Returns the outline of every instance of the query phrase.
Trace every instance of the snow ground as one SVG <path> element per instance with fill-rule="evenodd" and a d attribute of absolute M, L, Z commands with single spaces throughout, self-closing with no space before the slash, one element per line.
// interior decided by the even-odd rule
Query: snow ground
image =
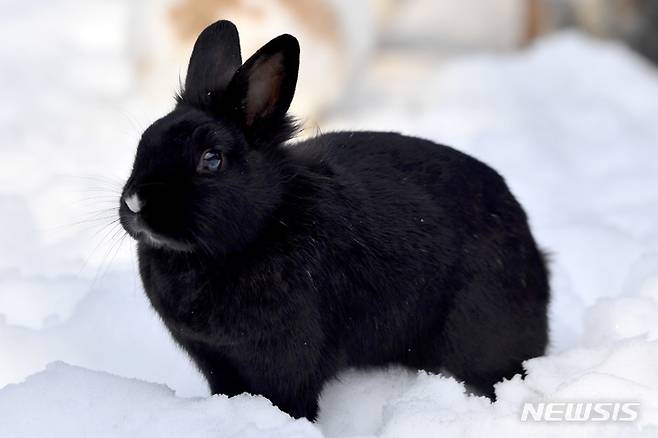
<path fill-rule="evenodd" d="M 538 241 L 552 253 L 553 289 L 551 348 L 547 356 L 527 361 L 528 378 L 499 383 L 497 403 L 464 394 L 464 388 L 452 379 L 399 369 L 347 372 L 324 390 L 318 424 L 292 420 L 260 396 L 209 397 L 205 384 L 184 354 L 174 346 L 140 290 L 129 241 L 110 223 L 121 181 L 129 169 L 138 135 L 157 112 L 137 101 L 126 60 L 128 43 L 116 32 L 128 19 L 124 4 L 100 0 L 89 1 L 17 2 L 11 20 L 0 28 L 2 40 L 0 78 L 4 84 L 0 124 L 4 133 L 0 168 L 0 438 L 28 437 L 145 436 L 227 437 L 286 436 L 300 437 L 571 436 L 657 436 L 658 426 L 658 73 L 625 49 L 572 34 L 555 36 L 520 54 L 475 56 L 445 65 L 413 96 L 390 101 L 385 107 L 362 102 L 358 112 L 333 120 L 332 127 L 394 129 L 448 143 L 484 160 L 500 170 L 527 209 Z M 636 423 L 540 424 L 519 421 L 522 401 L 619 400 L 640 402 L 640 417 Z M 101 18 L 91 33 L 79 17 L 89 13 Z M 42 28 L 43 35 L 18 38 L 25 28 Z M 34 23 L 33 8 L 39 8 L 41 22 Z"/>

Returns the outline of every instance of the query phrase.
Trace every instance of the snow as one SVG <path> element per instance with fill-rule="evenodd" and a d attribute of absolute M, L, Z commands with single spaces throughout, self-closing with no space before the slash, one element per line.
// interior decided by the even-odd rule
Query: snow
<path fill-rule="evenodd" d="M 658 137 L 658 72 L 622 47 L 569 33 L 551 37 L 519 54 L 477 55 L 454 60 L 428 72 L 419 92 L 386 97 L 386 106 L 360 98 L 322 127 L 394 129 L 449 144 L 486 161 L 501 172 L 527 210 L 539 243 L 551 253 L 553 300 L 551 308 L 551 343 L 548 355 L 526 362 L 527 377 L 498 383 L 496 403 L 470 395 L 452 378 L 397 368 L 347 371 L 323 390 L 319 421 L 292 420 L 260 396 L 209 396 L 205 383 L 183 352 L 175 346 L 145 298 L 136 273 L 132 244 L 111 221 L 122 181 L 129 170 L 139 132 L 163 110 L 140 102 L 126 61 L 130 52 L 116 30 L 124 26 L 129 14 L 123 2 L 59 0 L 57 8 L 45 0 L 19 3 L 0 29 L 2 60 L 3 101 L 12 103 L 0 109 L 3 137 L 0 175 L 0 437 L 205 437 L 291 436 L 296 437 L 364 437 L 655 436 L 658 432 Z M 519 421 L 523 401 L 618 400 L 640 402 L 640 417 L 635 423 L 526 423 Z M 81 18 L 90 14 L 101 17 L 96 28 Z M 38 25 L 47 37 L 23 33 Z"/>
<path fill-rule="evenodd" d="M 24 385 L 6 387 L 0 396 L 0 430 L 4 431 L 3 435 L 19 431 L 15 436 L 84 437 L 205 437 L 217 437 L 220 430 L 221 436 L 260 437 L 320 437 L 320 432 L 307 421 L 295 421 L 285 414 L 275 409 L 266 399 L 245 394 L 229 399 L 219 395 L 207 398 L 177 398 L 172 390 L 161 384 L 153 384 L 133 379 L 122 378 L 103 372 L 93 371 L 56 362 L 48 366 L 47 370 L 30 377 Z M 27 405 L 33 415 L 24 415 Z"/>

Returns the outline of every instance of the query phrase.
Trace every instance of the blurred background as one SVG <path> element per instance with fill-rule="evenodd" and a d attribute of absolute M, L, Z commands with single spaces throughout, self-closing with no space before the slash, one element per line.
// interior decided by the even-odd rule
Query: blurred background
<path fill-rule="evenodd" d="M 410 103 L 424 94 L 422 84 L 430 82 L 441 64 L 454 57 L 480 52 L 505 53 L 522 49 L 548 34 L 570 28 L 594 37 L 617 40 L 654 62 L 658 62 L 658 5 L 652 0 L 466 0 L 457 2 L 446 0 L 317 0 L 311 1 L 289 0 L 252 1 L 246 0 L 146 0 L 131 6 L 132 21 L 126 37 L 130 47 L 132 68 L 140 90 L 149 98 L 170 100 L 171 90 L 177 87 L 196 36 L 212 21 L 229 17 L 240 29 L 245 59 L 274 35 L 290 33 L 300 38 L 302 50 L 300 82 L 293 110 L 310 124 L 398 100 Z"/>
<path fill-rule="evenodd" d="M 223 17 L 236 23 L 240 31 L 244 59 L 276 35 L 290 32 L 301 41 L 301 74 L 292 111 L 304 124 L 303 136 L 334 129 L 374 129 L 400 131 L 450 145 L 486 161 L 502 173 L 526 209 L 539 243 L 552 254 L 553 290 L 551 351 L 645 332 L 652 319 L 634 311 L 658 300 L 658 1 L 646 0 L 135 0 L 0 0 L 0 97 L 0 356 L 0 386 L 22 379 L 55 360 L 167 384 L 183 394 L 204 394 L 205 386 L 184 356 L 174 347 L 144 299 L 135 268 L 134 247 L 116 222 L 119 192 L 130 168 L 139 136 L 150 123 L 171 109 L 196 36 L 208 24 Z M 617 315 L 607 298 L 640 299 L 626 304 L 627 313 Z"/>

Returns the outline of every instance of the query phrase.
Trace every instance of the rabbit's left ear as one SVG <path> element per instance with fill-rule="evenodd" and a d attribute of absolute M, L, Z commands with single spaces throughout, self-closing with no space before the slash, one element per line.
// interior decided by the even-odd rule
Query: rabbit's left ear
<path fill-rule="evenodd" d="M 284 34 L 272 40 L 260 49 L 240 67 L 235 74 L 227 91 L 245 128 L 249 128 L 279 121 L 284 117 L 293 99 L 298 75 L 299 63 L 299 43 L 292 35 Z"/>
<path fill-rule="evenodd" d="M 212 92 L 223 92 L 242 63 L 238 31 L 232 22 L 225 20 L 221 20 L 210 25 L 201 32 L 194 46 L 187 73 L 183 95 L 184 99 L 196 103 L 208 101 Z"/>

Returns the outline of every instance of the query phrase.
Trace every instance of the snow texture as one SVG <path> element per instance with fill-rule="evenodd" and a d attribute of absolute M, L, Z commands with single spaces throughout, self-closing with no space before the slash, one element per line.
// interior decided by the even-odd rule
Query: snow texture
<path fill-rule="evenodd" d="M 140 289 L 131 244 L 111 221 L 122 179 L 129 170 L 139 132 L 159 113 L 131 97 L 136 95 L 128 66 L 129 48 L 117 30 L 129 20 L 125 4 L 99 0 L 14 2 L 11 19 L 2 19 L 0 53 L 3 100 L 0 116 L 3 137 L 0 175 L 0 437 L 322 437 L 472 437 L 548 436 L 608 437 L 658 436 L 658 101 L 658 73 L 626 49 L 573 34 L 554 36 L 519 54 L 474 56 L 442 65 L 418 93 L 377 106 L 361 102 L 361 110 L 333 121 L 332 127 L 394 129 L 450 144 L 487 162 L 500 171 L 527 210 L 539 243 L 552 254 L 551 346 L 547 355 L 526 362 L 527 376 L 497 384 L 497 402 L 469 395 L 453 378 L 396 368 L 347 371 L 324 389 L 318 423 L 291 419 L 260 396 L 209 396 L 206 385 L 187 357 L 174 345 Z M 640 417 L 635 423 L 529 423 L 519 421 L 523 401 L 616 400 L 640 402 Z M 40 29 L 43 35 L 21 38 L 26 29 Z M 80 17 L 96 16 L 93 29 Z"/>

